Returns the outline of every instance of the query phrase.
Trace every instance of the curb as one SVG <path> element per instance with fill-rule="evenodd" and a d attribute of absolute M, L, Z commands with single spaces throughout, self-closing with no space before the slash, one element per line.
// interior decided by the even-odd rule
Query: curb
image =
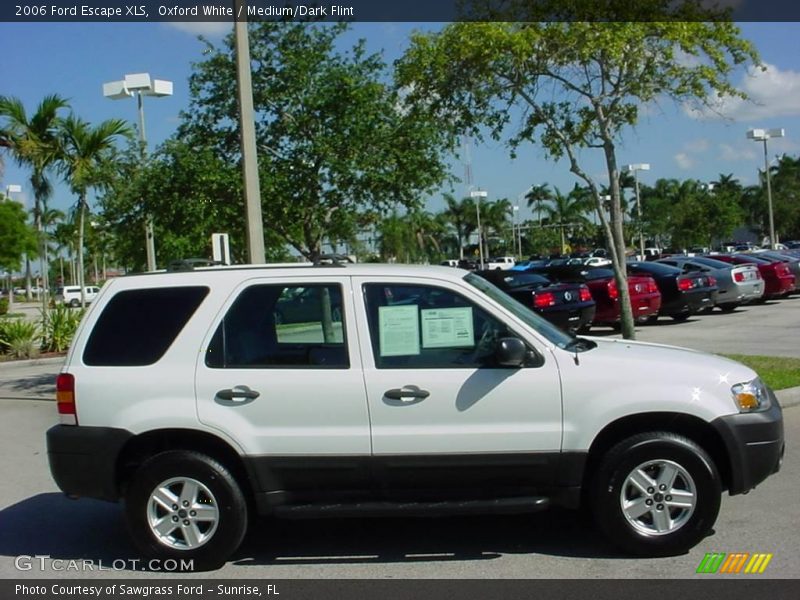
<path fill-rule="evenodd" d="M 57 364 L 65 362 L 66 358 L 66 354 L 62 356 L 49 357 L 23 360 L 9 360 L 0 362 L 0 370 L 5 366 L 14 367 L 22 367 L 42 365 Z"/>
<path fill-rule="evenodd" d="M 776 391 L 775 394 L 779 401 L 782 408 L 789 408 L 800 405 L 800 387 L 795 387 Z"/>

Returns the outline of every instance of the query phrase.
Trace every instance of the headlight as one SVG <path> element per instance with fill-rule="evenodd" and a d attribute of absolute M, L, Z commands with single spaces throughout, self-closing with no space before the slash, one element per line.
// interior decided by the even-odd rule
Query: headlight
<path fill-rule="evenodd" d="M 736 405 L 741 412 L 751 412 L 765 410 L 770 407 L 769 393 L 765 385 L 759 378 L 755 378 L 754 380 L 732 386 L 731 391 Z"/>

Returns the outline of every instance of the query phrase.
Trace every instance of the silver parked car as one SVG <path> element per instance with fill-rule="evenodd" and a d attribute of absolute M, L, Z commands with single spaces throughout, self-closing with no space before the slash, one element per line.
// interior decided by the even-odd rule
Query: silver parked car
<path fill-rule="evenodd" d="M 723 311 L 730 311 L 741 305 L 761 299 L 764 293 L 765 285 L 757 266 L 753 264 L 734 265 L 708 257 L 696 256 L 672 256 L 656 261 L 681 268 L 685 272 L 698 271 L 709 274 L 717 280 L 718 294 L 716 305 Z"/>

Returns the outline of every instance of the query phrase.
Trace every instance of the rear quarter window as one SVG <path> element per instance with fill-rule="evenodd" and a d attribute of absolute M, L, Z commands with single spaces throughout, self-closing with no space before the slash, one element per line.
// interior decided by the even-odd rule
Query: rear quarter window
<path fill-rule="evenodd" d="M 172 287 L 122 291 L 117 294 L 108 302 L 90 334 L 83 355 L 84 363 L 91 366 L 144 366 L 154 364 L 162 357 L 209 292 L 209 287 Z"/>

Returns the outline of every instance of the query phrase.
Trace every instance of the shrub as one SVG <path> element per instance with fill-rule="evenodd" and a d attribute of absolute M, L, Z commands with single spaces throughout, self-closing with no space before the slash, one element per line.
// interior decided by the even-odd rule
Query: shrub
<path fill-rule="evenodd" d="M 60 305 L 48 313 L 46 320 L 43 318 L 44 326 L 44 333 L 42 343 L 42 347 L 44 351 L 55 352 L 62 352 L 67 350 L 71 342 L 82 317 L 84 311 L 78 310 L 72 310 L 64 305 Z"/>
<path fill-rule="evenodd" d="M 37 324 L 20 319 L 5 319 L 0 322 L 0 347 L 11 356 L 14 358 L 30 358 L 36 356 L 39 351 L 41 337 L 39 328 Z"/>
<path fill-rule="evenodd" d="M 9 303 L 7 298 L 0 298 L 0 316 L 7 314 L 8 312 Z"/>

